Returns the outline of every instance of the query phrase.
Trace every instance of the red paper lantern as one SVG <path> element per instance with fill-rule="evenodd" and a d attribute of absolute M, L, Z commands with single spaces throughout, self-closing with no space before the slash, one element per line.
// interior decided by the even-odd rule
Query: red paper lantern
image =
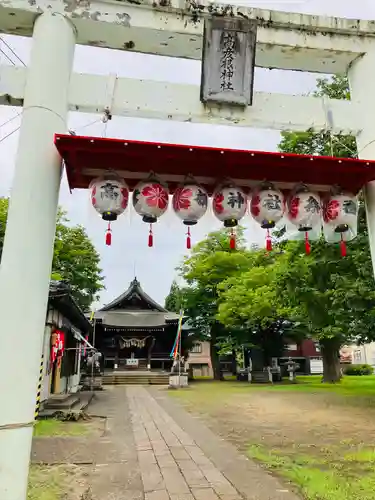
<path fill-rule="evenodd" d="M 191 249 L 191 241 L 190 226 L 195 225 L 203 217 L 207 210 L 208 204 L 208 195 L 206 190 L 202 187 L 194 183 L 189 183 L 181 187 L 177 188 L 173 195 L 172 204 L 174 211 L 178 217 L 182 220 L 184 224 L 188 226 L 186 243 L 187 249 Z"/>
<path fill-rule="evenodd" d="M 142 220 L 150 225 L 148 243 L 149 248 L 153 246 L 153 239 L 152 224 L 156 222 L 167 210 L 169 202 L 169 193 L 168 188 L 154 177 L 139 183 L 134 190 L 133 195 L 133 205 L 136 212 L 142 216 Z"/>
<path fill-rule="evenodd" d="M 111 222 L 115 221 L 126 209 L 128 205 L 129 195 L 129 190 L 127 185 L 123 179 L 109 176 L 94 179 L 90 184 L 89 188 L 91 192 L 91 202 L 96 211 L 102 216 L 102 219 L 108 222 L 106 234 L 106 243 L 109 247 L 112 241 L 111 228 Z"/>

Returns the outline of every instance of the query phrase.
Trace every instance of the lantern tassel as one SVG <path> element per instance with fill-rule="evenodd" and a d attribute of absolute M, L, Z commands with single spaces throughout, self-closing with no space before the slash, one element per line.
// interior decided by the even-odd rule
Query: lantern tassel
<path fill-rule="evenodd" d="M 110 223 L 109 221 L 106 233 L 106 237 L 105 242 L 107 246 L 111 246 L 112 240 L 112 236 L 111 232 L 112 232 Z"/>
<path fill-rule="evenodd" d="M 187 233 L 186 243 L 186 247 L 189 251 L 191 248 L 191 237 L 190 228 L 188 228 Z"/>
<path fill-rule="evenodd" d="M 272 251 L 272 240 L 270 234 L 269 229 L 267 229 L 266 244 L 266 249 L 268 252 Z"/>
<path fill-rule="evenodd" d="M 152 224 L 150 224 L 149 234 L 148 239 L 148 245 L 149 247 L 153 247 L 153 237 Z"/>
<path fill-rule="evenodd" d="M 236 236 L 232 228 L 230 238 L 230 248 L 231 250 L 235 250 L 236 248 Z"/>
<path fill-rule="evenodd" d="M 309 255 L 311 252 L 311 247 L 308 236 L 308 232 L 306 230 L 305 235 L 305 250 L 307 255 Z"/>
<path fill-rule="evenodd" d="M 345 242 L 343 238 L 343 234 L 341 232 L 341 239 L 340 243 L 341 257 L 346 257 L 347 253 L 346 243 Z"/>

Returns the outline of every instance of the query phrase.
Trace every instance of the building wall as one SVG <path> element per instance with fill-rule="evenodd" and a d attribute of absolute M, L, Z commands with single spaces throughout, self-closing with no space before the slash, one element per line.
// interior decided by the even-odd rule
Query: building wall
<path fill-rule="evenodd" d="M 189 366 L 192 372 L 193 376 L 212 376 L 211 360 L 210 355 L 210 344 L 207 340 L 203 342 L 196 342 L 195 345 L 197 348 L 190 351 L 188 360 Z"/>
<path fill-rule="evenodd" d="M 321 353 L 318 342 L 311 339 L 306 339 L 299 344 L 291 341 L 287 346 L 283 354 L 285 358 L 286 357 L 320 357 Z"/>
<path fill-rule="evenodd" d="M 51 394 L 52 373 L 50 360 L 51 352 L 51 334 L 54 327 L 61 328 L 63 324 L 67 325 L 71 324 L 63 316 L 60 312 L 52 308 L 48 313 L 44 334 L 43 347 L 44 360 L 41 398 L 41 402 L 46 401 Z M 67 377 L 64 376 L 60 377 L 60 381 L 58 393 L 62 394 L 68 392 L 77 392 L 80 379 L 80 360 L 81 354 L 79 349 L 76 354 L 78 358 L 77 363 L 78 372 Z M 76 346 L 79 347 L 79 342 L 77 341 Z"/>
<path fill-rule="evenodd" d="M 345 346 L 344 345 L 340 352 L 342 359 L 345 359 L 346 363 L 356 364 L 369 364 L 375 368 L 375 342 L 371 342 L 360 346 L 354 344 Z"/>

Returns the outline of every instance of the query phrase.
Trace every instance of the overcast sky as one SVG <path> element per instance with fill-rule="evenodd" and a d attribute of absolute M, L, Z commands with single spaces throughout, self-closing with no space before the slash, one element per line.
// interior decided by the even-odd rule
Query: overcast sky
<path fill-rule="evenodd" d="M 148 228 L 134 213 L 129 213 L 113 225 L 113 245 L 107 248 L 104 243 L 105 225 L 90 205 L 87 191 L 75 191 L 70 195 L 64 175 L 60 196 L 60 204 L 67 210 L 71 223 L 84 225 L 101 256 L 106 289 L 102 294 L 100 304 L 107 303 L 125 290 L 135 274 L 145 290 L 156 300 L 162 304 L 176 275 L 175 269 L 185 254 L 185 228 L 173 213 L 166 214 L 154 227 L 154 249 L 147 248 L 147 236 Z M 194 124 L 114 117 L 107 127 L 106 133 L 107 137 L 232 148 L 276 151 L 280 136 L 277 131 Z M 77 46 L 75 54 L 74 71 L 95 74 L 117 73 L 118 76 L 194 84 L 200 84 L 200 62 L 190 61 L 88 47 Z M 322 0 L 258 1 L 238 0 L 233 3 L 279 10 L 330 15 L 353 18 L 375 19 L 375 0 Z M 305 94 L 314 89 L 316 76 L 311 74 L 262 70 L 257 68 L 255 78 L 255 89 L 259 91 Z M 0 143 L 0 196 L 10 195 L 18 138 L 18 132 Z M 69 117 L 69 127 L 81 135 L 102 136 L 105 128 L 97 115 L 71 113 Z M 21 109 L 0 106 L 0 139 L 19 126 L 20 118 L 16 118 L 2 128 L 1 124 L 16 115 Z M 8 36 L 4 38 L 27 65 L 31 41 L 20 37 Z M 221 226 L 210 213 L 192 231 L 194 241 L 201 239 L 209 232 Z M 248 242 L 264 243 L 264 233 L 247 217 L 246 225 Z M 10 63 L 0 51 L 0 65 Z M 0 40 L 0 46 L 11 58 L 15 59 Z"/>

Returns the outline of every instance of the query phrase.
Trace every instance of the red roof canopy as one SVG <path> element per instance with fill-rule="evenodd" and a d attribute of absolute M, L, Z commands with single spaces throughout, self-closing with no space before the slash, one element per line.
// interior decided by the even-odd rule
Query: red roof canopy
<path fill-rule="evenodd" d="M 125 179 L 131 189 L 140 179 L 145 179 L 151 171 L 168 183 L 169 187 L 172 191 L 187 175 L 191 175 L 211 192 L 216 185 L 228 177 L 242 187 L 250 187 L 262 180 L 274 182 L 282 189 L 290 189 L 296 184 L 302 182 L 319 191 L 326 191 L 330 186 L 337 185 L 356 194 L 365 183 L 375 180 L 375 161 L 254 151 L 192 146 L 92 137 L 87 137 L 57 134 L 55 138 L 55 144 L 65 163 L 70 189 L 81 188 L 88 188 L 91 180 L 110 171 L 114 171 Z"/>

